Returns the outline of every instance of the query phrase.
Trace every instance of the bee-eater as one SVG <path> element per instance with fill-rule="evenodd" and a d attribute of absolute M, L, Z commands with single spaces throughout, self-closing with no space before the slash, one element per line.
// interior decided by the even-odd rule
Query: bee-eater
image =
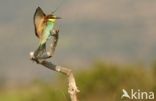
<path fill-rule="evenodd" d="M 43 54 L 46 50 L 46 43 L 48 39 L 52 36 L 52 32 L 55 24 L 56 23 L 56 19 L 60 19 L 60 17 L 57 17 L 52 14 L 46 15 L 39 6 L 36 10 L 36 11 L 34 15 L 34 22 L 35 30 L 35 34 L 39 39 L 39 46 L 37 50 L 35 51 L 34 56 L 39 56 Z"/>

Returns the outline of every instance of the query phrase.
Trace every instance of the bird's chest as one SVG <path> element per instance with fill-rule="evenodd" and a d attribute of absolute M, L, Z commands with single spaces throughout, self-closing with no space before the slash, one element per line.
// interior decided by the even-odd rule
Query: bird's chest
<path fill-rule="evenodd" d="M 44 33 L 49 34 L 53 28 L 54 27 L 54 23 L 47 23 L 45 27 Z"/>

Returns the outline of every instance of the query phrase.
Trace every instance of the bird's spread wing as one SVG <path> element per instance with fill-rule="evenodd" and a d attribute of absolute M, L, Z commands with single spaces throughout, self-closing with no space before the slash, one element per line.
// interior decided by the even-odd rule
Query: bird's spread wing
<path fill-rule="evenodd" d="M 40 7 L 38 7 L 35 12 L 34 17 L 33 21 L 34 20 L 35 34 L 37 37 L 40 37 L 40 34 L 43 34 L 41 33 L 43 29 L 42 25 L 44 20 L 44 18 L 46 15 L 45 14 Z"/>

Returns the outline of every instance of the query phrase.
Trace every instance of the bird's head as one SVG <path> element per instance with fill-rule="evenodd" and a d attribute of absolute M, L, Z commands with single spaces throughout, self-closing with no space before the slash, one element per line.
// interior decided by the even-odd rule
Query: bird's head
<path fill-rule="evenodd" d="M 61 19 L 61 17 L 58 17 L 54 15 L 51 14 L 47 16 L 47 20 L 50 22 L 55 22 L 56 20 L 57 19 Z"/>

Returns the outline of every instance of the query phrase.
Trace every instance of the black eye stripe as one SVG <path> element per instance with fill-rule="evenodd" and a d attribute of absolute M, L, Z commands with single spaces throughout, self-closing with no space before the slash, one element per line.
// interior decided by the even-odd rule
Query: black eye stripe
<path fill-rule="evenodd" d="M 47 15 L 47 18 L 51 19 L 50 18 L 52 19 L 55 18 L 54 15 Z"/>

